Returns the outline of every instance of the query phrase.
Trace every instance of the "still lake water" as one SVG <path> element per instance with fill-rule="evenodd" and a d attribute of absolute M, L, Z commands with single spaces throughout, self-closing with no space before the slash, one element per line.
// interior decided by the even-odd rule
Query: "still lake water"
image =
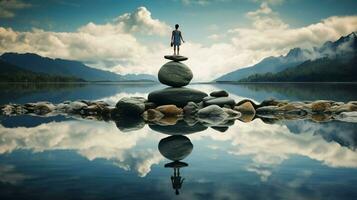
<path fill-rule="evenodd" d="M 34 116 L 0 116 L 0 199 L 228 199 L 357 199 L 357 123 L 337 121 L 318 123 L 308 120 L 282 121 L 271 124 L 265 123 L 259 119 L 246 123 L 237 120 L 225 133 L 209 128 L 201 132 L 185 135 L 193 145 L 192 152 L 182 160 L 189 165 L 179 170 L 183 181 L 177 196 L 170 180 L 175 170 L 163 166 L 171 161 L 162 156 L 158 149 L 159 141 L 170 136 L 152 130 L 148 125 L 139 130 L 124 133 L 112 122 L 88 120 L 65 116 L 38 117 Z M 103 100 L 113 105 L 123 96 L 140 96 L 147 97 L 148 92 L 165 87 L 158 84 L 66 84 L 14 85 L 0 84 L 0 104 L 33 102 L 46 100 L 55 103 L 71 100 L 85 99 L 90 100 Z M 227 84 L 194 84 L 189 87 L 208 92 L 224 88 L 237 101 L 248 98 L 258 102 L 272 97 L 294 101 L 325 99 L 347 102 L 357 99 L 357 84 L 247 84 L 243 85 Z"/>

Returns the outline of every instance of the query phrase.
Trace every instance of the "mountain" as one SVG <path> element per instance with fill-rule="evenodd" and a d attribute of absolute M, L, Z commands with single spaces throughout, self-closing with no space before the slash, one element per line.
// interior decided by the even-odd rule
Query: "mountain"
<path fill-rule="evenodd" d="M 295 67 L 289 68 L 277 73 L 256 74 L 240 80 L 242 82 L 357 82 L 357 55 L 351 59 L 345 60 L 346 59 L 324 57 L 313 61 L 307 61 Z"/>
<path fill-rule="evenodd" d="M 252 75 L 257 76 L 261 74 L 269 73 L 274 74 L 299 65 L 310 59 L 317 59 L 321 58 L 326 57 L 333 59 L 337 57 L 347 59 L 351 59 L 355 51 L 357 46 L 356 33 L 354 32 L 346 36 L 342 37 L 338 40 L 334 42 L 329 41 L 327 42 L 319 48 L 315 48 L 311 50 L 296 48 L 290 50 L 288 54 L 284 56 L 274 57 L 269 57 L 262 60 L 262 61 L 255 65 L 241 69 L 236 70 L 220 77 L 216 80 L 217 82 L 232 81 L 238 81 L 242 79 L 247 80 L 248 77 Z"/>
<path fill-rule="evenodd" d="M 83 79 L 75 78 L 75 77 L 48 75 L 49 74 L 38 73 L 32 72 L 18 67 L 0 59 L 0 81 L 3 82 L 25 82 L 23 81 L 30 82 L 73 82 L 84 81 Z"/>
<path fill-rule="evenodd" d="M 15 53 L 4 53 L 0 58 L 4 61 L 11 64 L 26 70 L 38 73 L 42 73 L 51 75 L 60 76 L 76 77 L 88 81 L 127 81 L 150 80 L 155 80 L 155 77 L 148 75 L 121 75 L 111 72 L 93 68 L 85 65 L 78 61 L 67 60 L 61 59 L 54 59 L 40 56 L 36 54 L 30 53 L 21 54 Z"/>
<path fill-rule="evenodd" d="M 334 42 L 329 41 L 323 44 L 317 51 L 320 54 L 319 57 L 340 58 L 349 59 L 353 57 L 357 49 L 357 35 L 354 31 L 352 33 L 346 36 L 342 36 L 341 38 Z"/>
<path fill-rule="evenodd" d="M 313 60 L 309 60 L 294 67 L 289 68 L 277 73 L 255 74 L 243 79 L 240 79 L 241 82 L 357 82 L 357 36 L 355 32 L 343 37 L 334 42 L 327 42 L 316 51 L 320 54 L 320 58 Z"/>
<path fill-rule="evenodd" d="M 122 75 L 125 80 L 134 81 L 155 81 L 155 82 L 159 80 L 155 77 L 155 76 L 147 74 L 125 74 L 127 75 Z"/>
<path fill-rule="evenodd" d="M 254 74 L 258 74 L 270 72 L 278 72 L 283 70 L 287 68 L 295 66 L 305 61 L 310 57 L 310 53 L 312 53 L 307 50 L 304 50 L 299 48 L 295 48 L 291 50 L 290 50 L 288 54 L 284 56 L 275 57 L 271 56 L 264 59 L 260 62 L 255 65 L 241 69 L 236 70 L 220 77 L 215 81 L 236 81 Z"/>

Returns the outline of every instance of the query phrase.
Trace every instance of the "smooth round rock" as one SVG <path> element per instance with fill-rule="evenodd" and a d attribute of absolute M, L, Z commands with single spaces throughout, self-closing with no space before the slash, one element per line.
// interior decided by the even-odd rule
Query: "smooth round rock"
<path fill-rule="evenodd" d="M 181 135 L 175 135 L 177 136 L 172 136 L 162 139 L 159 143 L 158 148 L 160 152 L 164 157 L 173 161 L 178 161 L 183 159 L 189 155 L 192 151 L 193 147 L 193 145 L 190 140 L 186 137 Z"/>
<path fill-rule="evenodd" d="M 255 115 L 255 111 L 254 107 L 251 102 L 248 101 L 238 106 L 236 106 L 235 105 L 234 110 L 241 112 L 239 113 L 250 114 Z"/>
<path fill-rule="evenodd" d="M 178 116 L 183 114 L 183 109 L 181 108 L 179 108 L 174 105 L 164 105 L 160 106 L 156 108 L 154 108 L 166 116 Z"/>
<path fill-rule="evenodd" d="M 183 87 L 179 88 L 170 87 L 161 90 L 157 90 L 150 93 L 149 92 L 148 99 L 149 101 L 154 103 L 157 105 L 166 105 L 173 104 L 177 106 L 182 108 L 183 107 L 189 102 L 193 102 L 197 103 L 202 101 L 203 98 L 207 96 L 207 94 L 201 91 L 193 89 L 191 89 Z"/>
<path fill-rule="evenodd" d="M 185 86 L 189 84 L 193 77 L 192 71 L 185 65 L 184 64 L 179 62 L 172 61 L 163 65 L 160 69 L 158 74 L 158 78 L 161 83 L 169 86 L 176 87 L 180 87 Z"/>
<path fill-rule="evenodd" d="M 228 97 L 229 96 L 228 92 L 227 92 L 224 90 L 220 90 L 218 91 L 214 91 L 210 93 L 210 96 L 215 97 Z"/>
<path fill-rule="evenodd" d="M 169 60 L 176 61 L 183 61 L 188 60 L 188 58 L 183 56 L 175 55 L 165 55 L 164 58 Z"/>
<path fill-rule="evenodd" d="M 122 115 L 135 116 L 140 116 L 145 110 L 145 105 L 144 101 L 147 101 L 143 98 L 131 97 L 124 97 L 118 101 L 116 105 L 116 107 L 118 111 L 117 113 Z"/>

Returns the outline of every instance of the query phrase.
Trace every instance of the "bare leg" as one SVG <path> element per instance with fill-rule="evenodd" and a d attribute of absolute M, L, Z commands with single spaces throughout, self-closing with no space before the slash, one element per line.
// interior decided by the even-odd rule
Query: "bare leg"
<path fill-rule="evenodd" d="M 176 45 L 174 45 L 174 55 L 176 55 Z"/>
<path fill-rule="evenodd" d="M 179 50 L 180 50 L 179 46 L 177 46 L 177 55 L 179 55 Z"/>

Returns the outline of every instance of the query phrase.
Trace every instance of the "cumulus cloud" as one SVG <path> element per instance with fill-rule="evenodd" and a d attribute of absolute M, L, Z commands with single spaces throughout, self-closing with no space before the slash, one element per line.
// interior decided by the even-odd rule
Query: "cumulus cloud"
<path fill-rule="evenodd" d="M 144 7 L 140 7 L 133 13 L 127 13 L 118 17 L 118 18 L 114 20 L 120 25 L 122 26 L 125 31 L 132 32 L 140 32 L 146 34 L 152 35 L 156 34 L 161 35 L 168 35 L 170 29 L 169 26 L 165 23 L 151 17 L 151 12 L 149 11 Z"/>
<path fill-rule="evenodd" d="M 268 5 L 267 3 L 262 3 L 259 9 L 255 11 L 250 11 L 245 15 L 253 21 L 253 27 L 254 27 L 258 30 L 264 30 L 268 28 L 271 29 L 284 29 L 288 28 L 288 25 L 283 22 L 278 16 L 278 14 L 271 9 Z"/>
<path fill-rule="evenodd" d="M 106 35 L 111 35 L 127 33 L 140 33 L 146 35 L 157 35 L 164 36 L 169 34 L 170 27 L 164 22 L 162 22 L 157 19 L 153 19 L 149 10 L 145 7 L 138 7 L 134 12 L 130 13 L 125 13 L 121 15 L 114 19 L 112 23 L 108 23 L 103 25 L 91 23 L 79 28 L 78 32 L 82 33 L 86 33 L 97 36 Z"/>
<path fill-rule="evenodd" d="M 0 18 L 11 18 L 15 17 L 16 13 L 15 15 L 16 10 L 19 10 L 31 7 L 32 5 L 28 3 L 26 3 L 21 0 L 1 0 L 0 3 Z"/>

